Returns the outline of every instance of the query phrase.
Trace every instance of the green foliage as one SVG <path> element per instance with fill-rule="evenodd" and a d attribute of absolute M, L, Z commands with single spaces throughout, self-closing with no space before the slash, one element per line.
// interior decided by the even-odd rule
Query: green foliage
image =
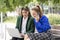
<path fill-rule="evenodd" d="M 51 24 L 54 25 L 60 24 L 60 14 L 46 14 L 47 18 L 48 17 Z"/>
<path fill-rule="evenodd" d="M 3 20 L 5 24 L 5 22 L 8 23 L 16 23 L 17 19 L 17 17 L 7 17 Z M 11 21 L 11 19 L 12 19 L 12 20 Z"/>
<path fill-rule="evenodd" d="M 60 3 L 59 2 L 60 0 L 52 0 L 54 4 Z"/>
<path fill-rule="evenodd" d="M 48 0 L 36 0 L 40 3 L 48 4 Z"/>
<path fill-rule="evenodd" d="M 53 5 L 57 6 L 56 5 L 60 6 L 60 0 L 51 0 L 51 1 L 53 4 Z"/>
<path fill-rule="evenodd" d="M 6 0 L 0 0 L 0 12 L 4 11 L 2 12 L 4 12 L 6 7 L 5 8 L 5 4 L 4 1 Z"/>
<path fill-rule="evenodd" d="M 33 0 L 0 0 L 0 12 L 3 12 L 15 10 L 16 7 L 28 5 L 28 3 L 35 1 Z M 47 1 L 49 0 L 36 0 L 43 5 L 43 4 L 47 4 L 47 6 L 49 2 Z M 51 3 L 55 5 L 58 4 L 59 5 L 60 4 L 60 0 L 51 0 Z"/>
<path fill-rule="evenodd" d="M 23 6 L 27 4 L 33 0 L 0 0 L 0 4 L 1 8 L 0 6 L 0 12 L 12 11 L 15 10 L 16 7 Z"/>
<path fill-rule="evenodd" d="M 5 5 L 6 3 L 7 10 L 11 11 L 15 9 L 15 6 L 13 6 L 14 4 L 13 5 L 13 0 L 5 0 Z"/>

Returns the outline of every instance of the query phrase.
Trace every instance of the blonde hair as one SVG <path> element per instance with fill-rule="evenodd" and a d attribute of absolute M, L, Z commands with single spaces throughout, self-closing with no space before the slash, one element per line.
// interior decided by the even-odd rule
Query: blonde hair
<path fill-rule="evenodd" d="M 34 10 L 39 14 L 40 17 L 40 19 L 43 14 L 42 10 L 38 4 L 37 6 L 36 6 L 33 8 L 31 9 Z"/>

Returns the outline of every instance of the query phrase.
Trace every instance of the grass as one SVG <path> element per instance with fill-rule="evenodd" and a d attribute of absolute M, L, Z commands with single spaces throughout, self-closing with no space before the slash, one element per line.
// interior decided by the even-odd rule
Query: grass
<path fill-rule="evenodd" d="M 4 23 L 16 23 L 17 17 L 7 17 L 4 19 Z"/>

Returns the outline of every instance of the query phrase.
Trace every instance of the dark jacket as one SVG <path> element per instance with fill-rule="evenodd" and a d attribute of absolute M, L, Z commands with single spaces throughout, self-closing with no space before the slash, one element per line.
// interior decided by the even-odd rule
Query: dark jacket
<path fill-rule="evenodd" d="M 29 17 L 28 18 L 26 26 L 26 33 L 34 33 L 35 29 L 34 21 L 32 17 L 31 16 Z M 17 20 L 16 28 L 18 29 L 21 34 L 22 25 L 22 21 L 23 17 L 21 16 L 19 16 Z"/>

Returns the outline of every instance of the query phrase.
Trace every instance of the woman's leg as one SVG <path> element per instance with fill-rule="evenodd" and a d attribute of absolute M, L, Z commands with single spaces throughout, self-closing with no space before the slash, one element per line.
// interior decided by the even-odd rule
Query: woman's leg
<path fill-rule="evenodd" d="M 27 34 L 24 36 L 24 40 L 30 40 Z"/>
<path fill-rule="evenodd" d="M 42 33 L 31 33 L 27 34 L 30 39 L 31 40 L 51 40 L 49 34 L 48 34 L 44 32 Z"/>
<path fill-rule="evenodd" d="M 47 32 L 48 38 L 51 40 L 55 40 L 55 39 L 51 30 L 50 30 L 48 31 Z"/>
<path fill-rule="evenodd" d="M 12 40 L 24 40 L 24 38 L 21 38 L 13 37 Z"/>
<path fill-rule="evenodd" d="M 17 40 L 19 38 L 13 37 L 12 40 Z"/>
<path fill-rule="evenodd" d="M 19 38 L 16 40 L 24 40 L 24 38 Z"/>

